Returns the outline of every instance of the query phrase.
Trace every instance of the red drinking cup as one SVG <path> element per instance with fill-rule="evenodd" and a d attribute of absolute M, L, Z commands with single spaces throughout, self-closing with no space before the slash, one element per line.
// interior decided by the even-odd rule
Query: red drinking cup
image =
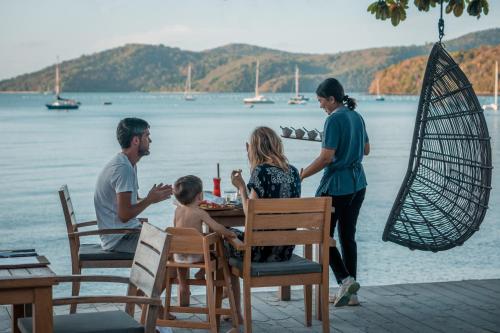
<path fill-rule="evenodd" d="M 213 178 L 213 184 L 214 182 L 213 190 L 213 194 L 216 196 L 220 197 L 221 195 L 221 187 L 220 189 L 221 178 Z"/>

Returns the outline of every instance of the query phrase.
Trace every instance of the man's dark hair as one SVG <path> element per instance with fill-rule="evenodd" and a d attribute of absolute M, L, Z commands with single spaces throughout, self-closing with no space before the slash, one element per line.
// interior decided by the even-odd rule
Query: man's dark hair
<path fill-rule="evenodd" d="M 137 118 L 123 118 L 119 123 L 117 127 L 116 136 L 117 134 L 117 139 L 122 149 L 129 148 L 131 144 L 132 139 L 136 136 L 141 137 L 144 133 L 150 126 L 145 120 Z"/>
<path fill-rule="evenodd" d="M 186 205 L 192 203 L 198 194 L 202 192 L 203 188 L 202 184 L 202 180 L 198 177 L 193 175 L 187 175 L 189 176 L 184 176 L 178 179 L 174 184 L 173 192 L 176 199 L 180 204 Z"/>

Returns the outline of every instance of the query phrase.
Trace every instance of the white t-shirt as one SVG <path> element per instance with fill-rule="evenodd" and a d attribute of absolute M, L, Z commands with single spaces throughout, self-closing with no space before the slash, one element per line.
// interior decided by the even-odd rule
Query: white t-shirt
<path fill-rule="evenodd" d="M 117 193 L 131 192 L 131 205 L 137 204 L 138 190 L 137 171 L 136 167 L 131 164 L 126 155 L 122 153 L 118 153 L 105 167 L 100 174 L 97 180 L 94 196 L 94 203 L 98 227 L 100 229 L 129 228 L 140 228 L 141 224 L 136 217 L 124 223 L 119 219 L 117 209 Z M 100 235 L 102 248 L 106 250 L 112 250 L 125 234 L 117 234 L 115 235 Z"/>

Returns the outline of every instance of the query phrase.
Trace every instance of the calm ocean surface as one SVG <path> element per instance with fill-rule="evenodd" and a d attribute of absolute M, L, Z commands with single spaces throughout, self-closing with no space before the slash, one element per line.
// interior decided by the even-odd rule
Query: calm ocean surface
<path fill-rule="evenodd" d="M 269 94 L 277 103 L 273 105 L 260 105 L 250 108 L 242 104 L 242 99 L 252 94 L 198 94 L 196 102 L 185 102 L 181 94 L 157 94 L 137 93 L 115 94 L 65 94 L 82 102 L 81 109 L 69 112 L 49 111 L 43 105 L 52 100 L 52 96 L 32 94 L 0 94 L 0 131 L 3 142 L 0 146 L 0 186 L 4 192 L 0 201 L 0 249 L 19 248 L 36 248 L 38 253 L 46 255 L 57 274 L 71 273 L 68 238 L 57 191 L 62 184 L 68 184 L 78 221 L 94 220 L 93 191 L 98 172 L 120 148 L 115 138 L 115 128 L 121 118 L 133 116 L 143 118 L 151 124 L 151 154 L 138 163 L 140 194 L 144 196 L 152 185 L 159 182 L 172 183 L 180 176 L 194 174 L 202 177 L 206 189 L 211 189 L 217 161 L 221 164 L 222 190 L 231 189 L 229 178 L 231 169 L 242 168 L 246 181 L 249 175 L 245 143 L 254 126 L 266 125 L 280 132 L 279 125 L 322 129 L 325 114 L 312 95 L 308 105 L 287 106 L 288 94 Z M 385 102 L 374 102 L 372 96 L 351 94 L 358 99 L 360 112 L 365 118 L 373 152 L 363 161 L 369 185 L 358 223 L 358 279 L 363 286 L 400 283 L 495 278 L 500 277 L 500 214 L 499 179 L 494 168 L 490 208 L 480 230 L 461 247 L 438 253 L 414 251 L 380 240 L 386 220 L 406 170 L 418 101 L 417 97 L 388 97 Z M 291 163 L 300 169 L 316 157 L 320 148 L 319 143 L 285 139 L 285 151 Z M 142 215 L 161 228 L 171 225 L 174 208 L 170 200 L 150 207 Z M 488 113 L 486 117 L 492 139 L 493 166 L 500 160 L 500 113 Z M 313 196 L 320 179 L 319 173 L 303 182 L 303 196 Z M 101 291 L 110 291 L 109 287 L 102 284 Z M 112 105 L 104 106 L 103 101 L 113 101 Z M 120 274 L 127 274 L 127 270 L 116 270 Z M 479 98 L 482 103 L 491 99 Z"/>

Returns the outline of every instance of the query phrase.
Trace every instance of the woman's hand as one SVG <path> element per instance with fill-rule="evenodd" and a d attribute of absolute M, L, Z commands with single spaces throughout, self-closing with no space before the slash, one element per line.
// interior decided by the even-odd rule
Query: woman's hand
<path fill-rule="evenodd" d="M 299 176 L 302 183 L 302 181 L 303 181 L 305 177 L 304 176 L 304 170 L 305 169 L 301 168 Z"/>
<path fill-rule="evenodd" d="M 245 182 L 241 175 L 242 171 L 241 169 L 237 170 L 233 170 L 231 174 L 231 183 L 238 189 L 245 188 Z"/>

